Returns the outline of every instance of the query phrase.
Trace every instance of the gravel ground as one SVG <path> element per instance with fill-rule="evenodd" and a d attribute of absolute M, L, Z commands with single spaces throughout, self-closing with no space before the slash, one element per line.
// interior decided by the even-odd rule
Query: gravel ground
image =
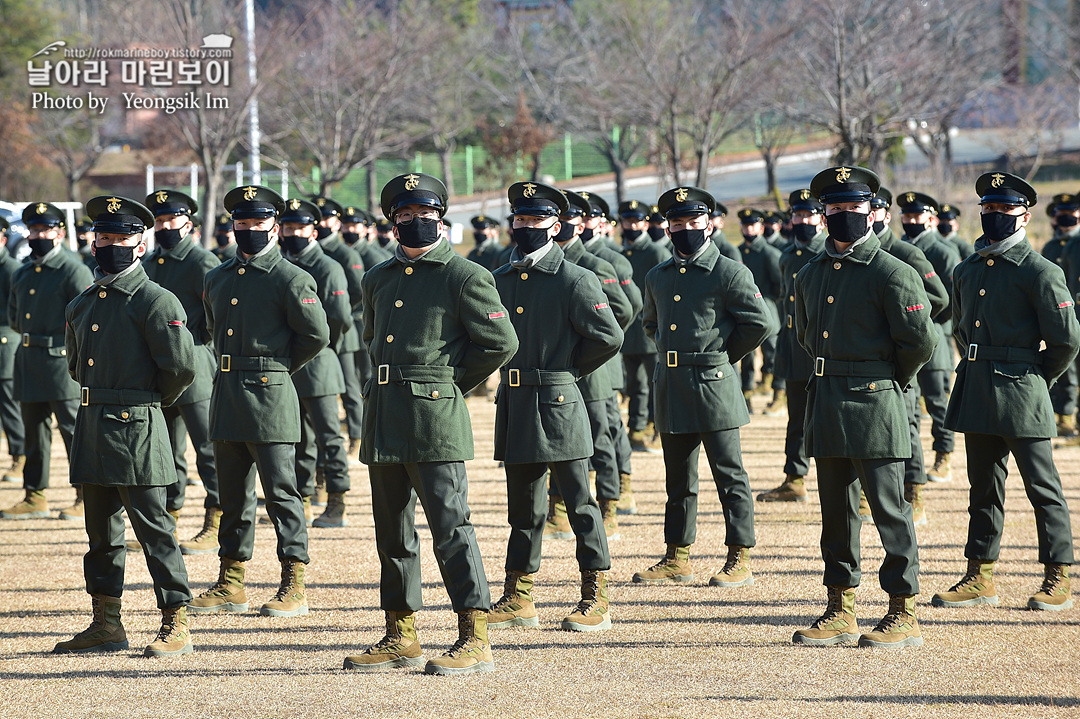
<path fill-rule="evenodd" d="M 929 597 L 953 584 L 962 573 L 967 518 L 965 461 L 960 440 L 951 482 L 926 487 L 930 524 L 919 528 L 922 593 L 919 598 L 924 647 L 895 651 L 791 646 L 791 633 L 814 620 L 824 608 L 816 491 L 805 504 L 757 504 L 753 587 L 731 589 L 707 587 L 708 576 L 724 562 L 723 517 L 711 485 L 703 481 L 697 543 L 691 552 L 698 580 L 676 587 L 632 585 L 630 578 L 663 554 L 663 467 L 661 455 L 634 454 L 634 479 L 640 514 L 620 518 L 621 538 L 612 542 L 613 630 L 584 636 L 557 628 L 578 597 L 572 542 L 548 542 L 536 586 L 541 628 L 492 631 L 496 673 L 455 679 L 426 676 L 413 670 L 366 676 L 340 670 L 342 659 L 383 636 L 367 472 L 353 466 L 347 529 L 312 529 L 308 575 L 309 616 L 287 619 L 262 618 L 254 610 L 277 589 L 273 528 L 260 524 L 248 573 L 251 614 L 192 617 L 195 653 L 178 659 L 144 660 L 140 649 L 153 638 L 159 619 L 145 562 L 135 555 L 129 563 L 124 615 L 132 650 L 108 655 L 51 655 L 53 645 L 87 626 L 90 614 L 80 567 L 86 541 L 82 524 L 51 519 L 0 523 L 0 688 L 0 717 L 378 716 L 637 717 L 731 716 L 804 717 L 853 713 L 868 717 L 974 716 L 978 717 L 1080 716 L 1080 608 L 1055 614 L 1025 611 L 1026 599 L 1040 584 L 1034 517 L 1014 467 L 1009 481 L 1005 534 L 996 577 L 1001 606 L 951 610 L 930 608 Z M 494 597 L 499 597 L 507 530 L 503 474 L 491 457 L 493 404 L 471 398 L 478 459 L 469 463 L 471 508 Z M 780 482 L 785 418 L 756 415 L 742 433 L 744 457 L 755 494 Z M 425 609 L 420 615 L 421 638 L 428 656 L 444 651 L 456 636 L 456 622 L 440 579 L 421 512 Z M 857 599 L 860 624 L 869 631 L 884 612 L 888 600 L 875 579 L 883 554 L 873 525 L 862 528 L 865 578 Z M 1080 447 L 1058 450 L 1058 465 L 1075 521 L 1080 504 Z M 189 538 L 202 526 L 202 489 L 191 487 L 179 525 L 180 537 Z M 217 558 L 213 555 L 186 558 L 196 594 L 216 579 Z M 75 491 L 61 479 L 48 494 L 54 511 L 70 505 Z M 17 484 L 0 484 L 0 507 L 22 498 Z M 56 438 L 53 470 L 63 478 L 62 443 Z M 924 420 L 924 445 L 929 447 L 928 420 Z"/>

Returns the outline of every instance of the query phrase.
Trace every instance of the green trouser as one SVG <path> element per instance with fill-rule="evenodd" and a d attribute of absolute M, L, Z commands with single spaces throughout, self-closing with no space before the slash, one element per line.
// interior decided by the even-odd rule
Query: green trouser
<path fill-rule="evenodd" d="M 617 394 L 613 394 L 606 403 L 609 427 L 609 431 L 611 435 L 619 474 L 628 474 L 632 474 L 631 459 L 632 451 L 627 431 L 623 423 Z"/>
<path fill-rule="evenodd" d="M 314 495 L 316 469 L 317 465 L 323 469 L 326 479 L 326 491 L 330 493 L 346 493 L 350 488 L 347 454 L 341 434 L 338 416 L 338 403 L 336 394 L 300 399 L 301 419 L 301 439 L 296 448 L 296 468 L 297 482 L 302 498 Z"/>
<path fill-rule="evenodd" d="M 653 419 L 653 399 L 652 392 L 653 376 L 657 358 L 656 353 L 650 354 L 623 354 L 623 360 L 626 373 L 624 394 L 629 398 L 627 426 L 630 432 L 645 430 L 647 423 Z"/>
<path fill-rule="evenodd" d="M 158 608 L 163 609 L 186 605 L 192 599 L 185 565 L 175 535 L 175 522 L 166 510 L 166 486 L 108 486 L 82 484 L 85 512 L 85 526 L 89 541 L 89 549 L 84 556 L 84 574 L 87 592 L 93 595 L 99 594 L 118 598 L 123 595 L 126 552 L 124 535 L 125 527 L 123 514 L 126 510 L 135 534 L 142 546 L 154 587 Z"/>
<path fill-rule="evenodd" d="M 219 556 L 242 562 L 250 560 L 253 555 L 257 498 L 254 485 L 256 469 L 264 492 L 267 512 L 273 523 L 277 537 L 277 556 L 280 561 L 293 560 L 308 563 L 308 536 L 302 499 L 297 486 L 295 470 L 295 445 L 291 443 L 261 443 L 214 441 L 215 460 L 218 471 L 222 515 L 219 532 Z"/>
<path fill-rule="evenodd" d="M 950 375 L 949 371 L 929 370 L 924 368 L 917 374 L 917 381 L 929 415 L 931 419 L 932 448 L 935 452 L 950 453 L 954 450 L 955 443 L 954 432 L 945 428 L 944 424 L 949 400 L 949 379 Z"/>
<path fill-rule="evenodd" d="M 858 513 L 860 484 L 865 493 L 886 555 L 879 572 L 880 586 L 890 595 L 918 595 L 918 553 L 911 506 L 903 497 L 904 459 L 819 458 L 815 458 L 822 517 L 821 548 L 825 566 L 823 582 L 825 586 L 858 587 L 861 579 L 860 556 L 860 531 L 862 523 Z"/>
<path fill-rule="evenodd" d="M 787 386 L 786 397 L 788 416 L 785 438 L 785 458 L 784 471 L 786 475 L 805 477 L 809 470 L 809 461 L 804 441 L 805 433 L 804 423 L 808 399 L 808 393 L 806 389 L 807 379 L 803 378 L 790 379 L 791 384 Z"/>
<path fill-rule="evenodd" d="M 569 521 L 577 540 L 576 557 L 581 570 L 596 570 L 607 571 L 610 567 L 610 557 L 603 522 L 598 504 L 590 494 L 587 459 L 547 463 L 506 463 L 504 467 L 507 481 L 507 515 L 511 530 L 507 547 L 506 570 L 534 573 L 539 569 L 547 505 L 545 493 L 546 476 L 550 466 L 552 487 L 564 500 Z"/>
<path fill-rule="evenodd" d="M 39 402 L 21 402 L 21 413 L 26 435 L 26 462 L 23 474 L 25 491 L 41 491 L 49 487 L 52 434 L 51 416 L 55 414 L 61 435 L 69 457 L 77 410 L 79 406 L 79 399 Z"/>
<path fill-rule="evenodd" d="M 487 610 L 491 602 L 488 584 L 474 530 L 469 518 L 467 478 L 464 461 L 369 465 L 376 544 L 381 566 L 380 595 L 382 609 L 386 611 L 416 611 L 422 608 L 419 538 L 415 526 L 415 506 L 418 497 L 424 509 L 440 570 L 455 613 L 473 609 Z"/>
<path fill-rule="evenodd" d="M 362 435 L 363 415 L 364 403 L 362 395 L 362 387 L 354 352 L 338 353 L 338 359 L 343 373 L 345 385 L 345 391 L 341 396 L 342 403 L 345 410 L 347 430 L 350 439 L 359 439 Z"/>
<path fill-rule="evenodd" d="M 920 435 L 921 414 L 918 400 L 920 394 L 913 388 L 909 388 L 903 392 L 908 411 L 909 438 L 911 447 L 911 457 L 905 460 L 905 471 L 904 482 L 912 484 L 926 484 L 928 480 L 926 474 Z"/>
<path fill-rule="evenodd" d="M 7 439 L 8 451 L 11 456 L 20 456 L 25 454 L 25 431 L 20 406 L 13 398 L 14 380 L 10 378 L 0 379 L 0 424 Z"/>
<path fill-rule="evenodd" d="M 618 458 L 608 412 L 609 401 L 605 399 L 597 401 L 588 401 L 584 403 L 589 420 L 594 451 L 589 461 L 589 468 L 596 473 L 595 484 L 595 494 L 597 501 L 618 500 L 620 495 L 620 483 Z M 549 495 L 558 495 L 554 481 L 549 484 Z M 629 439 L 624 436 L 625 441 L 629 443 Z"/>
<path fill-rule="evenodd" d="M 1061 482 L 1053 460 L 1051 439 L 1011 438 L 979 434 L 965 434 L 965 441 L 968 461 L 969 495 L 969 527 L 965 555 L 969 559 L 998 560 L 1004 521 L 1004 503 L 1008 456 L 1013 455 L 1035 514 L 1040 563 L 1073 564 L 1073 544 L 1069 511 L 1062 490 Z"/>
<path fill-rule="evenodd" d="M 691 545 L 696 541 L 696 526 L 699 482 L 698 461 L 701 446 L 704 446 L 723 511 L 726 527 L 725 546 L 753 547 L 756 543 L 754 525 L 754 504 L 747 475 L 742 463 L 739 428 L 700 433 L 660 433 L 664 456 L 667 499 L 665 509 L 664 535 L 666 544 Z"/>
<path fill-rule="evenodd" d="M 190 437 L 196 456 L 197 471 L 206 491 L 204 508 L 219 507 L 218 482 L 212 443 L 209 439 L 209 400 L 162 408 L 172 446 L 177 482 L 169 487 L 167 507 L 171 511 L 178 511 L 184 506 L 188 467 L 185 455 L 187 447 L 186 436 Z"/>

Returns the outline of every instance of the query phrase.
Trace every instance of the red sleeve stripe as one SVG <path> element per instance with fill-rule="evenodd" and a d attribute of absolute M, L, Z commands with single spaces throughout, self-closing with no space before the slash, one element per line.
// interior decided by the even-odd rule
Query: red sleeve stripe
<path fill-rule="evenodd" d="M 755 294 L 756 299 L 757 298 L 761 298 L 762 296 L 763 295 L 759 292 Z"/>
<path fill-rule="evenodd" d="M 625 285 L 626 285 L 630 284 L 631 280 L 632 279 L 628 279 L 620 282 L 620 284 Z"/>
<path fill-rule="evenodd" d="M 171 326 L 183 327 L 183 322 L 175 320 L 174 321 L 170 321 L 167 323 Z"/>
<path fill-rule="evenodd" d="M 488 314 L 488 318 L 491 319 L 505 318 L 508 315 L 504 312 L 496 312 Z"/>
<path fill-rule="evenodd" d="M 599 303 L 601 304 L 594 305 L 594 309 L 599 310 L 606 308 L 608 308 L 608 303 Z"/>
<path fill-rule="evenodd" d="M 602 282 L 606 284 L 611 283 L 616 283 L 619 281 L 616 279 L 613 278 L 609 279 L 603 279 Z"/>
<path fill-rule="evenodd" d="M 931 272 L 925 275 L 924 274 L 924 278 L 928 279 L 933 277 L 937 275 L 935 271 L 931 271 Z"/>
<path fill-rule="evenodd" d="M 313 304 L 317 303 L 317 300 L 313 298 L 303 298 L 305 299 L 301 299 L 301 302 L 305 304 Z"/>
<path fill-rule="evenodd" d="M 925 309 L 924 304 L 916 304 L 918 305 L 907 306 L 906 309 L 908 312 L 921 310 Z"/>
<path fill-rule="evenodd" d="M 1058 308 L 1064 308 L 1073 306 L 1075 304 L 1071 301 L 1066 301 L 1058 304 Z"/>
<path fill-rule="evenodd" d="M 331 293 L 336 296 L 346 294 L 346 291 L 342 290 L 338 290 Z"/>
<path fill-rule="evenodd" d="M 363 269 L 363 265 L 361 264 L 355 264 L 351 266 L 354 269 Z"/>

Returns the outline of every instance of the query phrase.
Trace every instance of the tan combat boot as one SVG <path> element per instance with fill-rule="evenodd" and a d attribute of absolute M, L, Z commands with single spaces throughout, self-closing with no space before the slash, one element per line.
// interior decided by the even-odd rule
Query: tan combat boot
<path fill-rule="evenodd" d="M 543 533 L 544 538 L 563 540 L 574 539 L 574 535 L 569 521 L 565 504 L 559 495 L 549 495 L 549 510 Z"/>
<path fill-rule="evenodd" d="M 145 648 L 144 657 L 162 657 L 177 656 L 192 653 L 193 649 L 189 629 L 186 607 L 181 606 L 175 608 L 162 610 L 162 624 L 154 641 Z"/>
<path fill-rule="evenodd" d="M 508 570 L 505 578 L 503 595 L 489 610 L 487 620 L 487 628 L 504 628 L 517 626 L 526 627 L 537 627 L 539 623 L 532 593 L 534 582 L 534 575 Z"/>
<path fill-rule="evenodd" d="M 922 485 L 914 483 L 904 483 L 904 498 L 911 505 L 912 509 L 913 524 L 917 526 L 928 524 L 927 516 L 925 508 L 925 504 L 921 496 L 921 491 Z"/>
<path fill-rule="evenodd" d="M 766 406 L 763 413 L 767 416 L 783 416 L 787 412 L 786 395 L 786 390 L 782 389 L 777 389 L 773 391 L 773 397 Z"/>
<path fill-rule="evenodd" d="M 284 617 L 291 617 L 309 614 L 309 610 L 306 598 L 304 581 L 305 563 L 295 560 L 287 559 L 281 562 L 281 582 L 275 596 L 260 608 L 260 612 L 263 616 Z"/>
<path fill-rule="evenodd" d="M 793 644 L 816 646 L 829 646 L 841 643 L 855 641 L 860 637 L 855 612 L 855 589 L 846 587 L 827 586 L 828 602 L 824 614 L 812 623 L 809 628 L 797 630 L 792 637 Z"/>
<path fill-rule="evenodd" d="M 0 518 L 17 520 L 45 518 L 49 517 L 49 510 L 44 491 L 34 491 L 26 490 L 24 499 L 18 503 L 0 512 Z"/>
<path fill-rule="evenodd" d="M 802 476 L 787 474 L 783 483 L 776 488 L 762 493 L 757 496 L 757 501 L 764 502 L 806 502 L 808 498 L 808 492 L 805 486 L 805 478 Z"/>
<path fill-rule="evenodd" d="M 323 507 L 327 506 L 328 500 L 328 495 L 325 478 L 323 471 L 321 469 L 316 470 L 314 496 L 310 500 L 313 506 Z"/>
<path fill-rule="evenodd" d="M 981 604 L 997 605 L 999 601 L 993 581 L 993 561 L 974 559 L 969 559 L 966 572 L 959 582 L 952 586 L 948 591 L 937 593 L 931 599 L 932 606 L 953 608 L 971 606 Z"/>
<path fill-rule="evenodd" d="M 586 570 L 581 572 L 581 598 L 575 609 L 562 620 L 561 628 L 568 631 L 584 632 L 601 631 L 611 629 L 611 622 L 606 571 Z"/>
<path fill-rule="evenodd" d="M 237 612 L 246 612 L 248 608 L 248 602 L 244 585 L 245 571 L 245 566 L 243 562 L 221 557 L 219 577 L 216 583 L 207 590 L 192 600 L 188 605 L 190 613 Z"/>
<path fill-rule="evenodd" d="M 860 490 L 860 498 L 858 510 L 859 518 L 864 522 L 873 524 L 873 519 L 872 512 L 864 491 Z"/>
<path fill-rule="evenodd" d="M 772 390 L 773 375 L 770 373 L 763 373 L 761 379 L 761 380 L 754 390 L 754 395 L 767 396 Z"/>
<path fill-rule="evenodd" d="M 192 539 L 179 543 L 181 553 L 185 555 L 193 555 L 214 553 L 219 549 L 218 536 L 222 514 L 222 509 L 215 507 L 206 508 L 203 527 Z"/>
<path fill-rule="evenodd" d="M 689 561 L 689 551 L 690 545 L 681 545 L 667 544 L 667 554 L 649 569 L 633 574 L 633 583 L 688 582 L 693 581 L 694 577 L 693 571 Z"/>
<path fill-rule="evenodd" d="M 1073 437 L 1077 434 L 1075 421 L 1071 415 L 1059 414 L 1055 414 L 1058 437 L 1063 438 Z"/>
<path fill-rule="evenodd" d="M 424 670 L 426 674 L 455 675 L 488 672 L 494 671 L 494 664 L 487 629 L 487 615 L 484 610 L 472 609 L 459 612 L 459 638 L 449 650 L 439 657 L 428 661 Z"/>
<path fill-rule="evenodd" d="M 364 650 L 363 654 L 347 656 L 342 664 L 344 669 L 365 672 L 379 672 L 401 667 L 423 666 L 425 662 L 416 627 L 416 613 L 411 611 L 385 611 L 386 634 L 380 641 Z"/>
<path fill-rule="evenodd" d="M 923 641 L 915 613 L 915 597 L 911 595 L 890 595 L 889 607 L 887 613 L 879 622 L 873 631 L 862 635 L 859 639 L 858 646 L 865 647 L 896 649 L 912 646 L 921 646 Z"/>
<path fill-rule="evenodd" d="M 23 482 L 23 473 L 25 466 L 25 455 L 12 455 L 12 463 L 3 475 L 2 482 Z"/>
<path fill-rule="evenodd" d="M 342 528 L 348 526 L 348 522 L 345 515 L 345 493 L 330 493 L 328 496 L 326 509 L 319 517 L 313 520 L 312 526 L 322 528 Z"/>
<path fill-rule="evenodd" d="M 1071 608 L 1073 604 L 1071 593 L 1070 566 L 1066 564 L 1045 564 L 1044 569 L 1044 580 L 1038 592 L 1028 600 L 1028 608 L 1035 610 L 1059 611 Z"/>
<path fill-rule="evenodd" d="M 608 541 L 616 540 L 621 537 L 618 531 L 617 508 L 618 500 L 600 500 L 600 505 L 601 515 L 606 537 Z"/>
<path fill-rule="evenodd" d="M 749 557 L 749 548 L 737 546 L 728 546 L 728 553 L 724 567 L 710 578 L 709 585 L 729 588 L 745 586 L 752 586 L 754 582 Z"/>
<path fill-rule="evenodd" d="M 93 618 L 91 624 L 84 630 L 75 635 L 72 639 L 57 643 L 52 651 L 57 654 L 83 652 L 113 651 L 126 650 L 129 646 L 125 631 L 120 620 L 121 599 L 102 595 L 91 595 Z"/>
<path fill-rule="evenodd" d="M 941 483 L 942 482 L 948 482 L 952 479 L 950 463 L 951 453 L 941 452 L 936 452 L 934 463 L 931 469 L 927 471 L 927 477 L 929 481 Z"/>
<path fill-rule="evenodd" d="M 634 515 L 638 513 L 636 502 L 632 489 L 631 482 L 631 474 L 624 473 L 620 473 L 620 495 L 617 506 L 617 513 L 621 514 Z"/>
<path fill-rule="evenodd" d="M 76 497 L 73 506 L 63 510 L 59 514 L 59 518 L 63 520 L 80 520 L 84 518 L 83 490 L 81 485 L 75 485 Z"/>

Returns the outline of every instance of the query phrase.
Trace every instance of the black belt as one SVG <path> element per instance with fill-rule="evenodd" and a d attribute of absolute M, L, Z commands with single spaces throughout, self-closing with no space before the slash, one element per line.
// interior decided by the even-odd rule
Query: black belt
<path fill-rule="evenodd" d="M 117 390 L 82 387 L 80 403 L 83 407 L 94 404 L 139 405 L 148 406 L 161 404 L 161 394 L 145 390 L 125 389 Z"/>
<path fill-rule="evenodd" d="M 830 376 L 876 378 L 888 377 L 892 378 L 894 374 L 894 367 L 892 363 L 881 361 L 842 361 L 817 357 L 815 361 L 814 372 L 815 376 Z"/>
<path fill-rule="evenodd" d="M 501 377 L 510 387 L 527 386 L 553 386 L 573 384 L 577 381 L 579 373 L 575 370 L 508 369 L 501 369 Z"/>
<path fill-rule="evenodd" d="M 60 335 L 51 335 L 22 333 L 22 346 L 27 347 L 33 346 L 49 348 L 56 346 L 64 346 L 65 342 L 64 336 Z"/>
<path fill-rule="evenodd" d="M 729 358 L 727 353 L 718 351 L 710 352 L 681 352 L 673 350 L 666 351 L 666 366 L 673 368 L 681 365 L 690 366 L 714 366 L 728 362 Z"/>
<path fill-rule="evenodd" d="M 452 382 L 454 378 L 455 368 L 447 366 L 403 365 L 394 365 L 382 364 L 377 366 L 377 383 L 383 385 L 392 382 Z"/>
<path fill-rule="evenodd" d="M 1002 347 L 989 346 L 976 344 L 968 344 L 966 359 L 970 361 L 983 360 L 999 361 L 1034 364 L 1039 363 L 1038 351 L 1026 348 Z"/>
<path fill-rule="evenodd" d="M 289 372 L 291 363 L 290 358 L 283 358 L 256 356 L 239 356 L 224 354 L 219 357 L 219 367 L 221 372 L 242 371 L 280 371 Z"/>

